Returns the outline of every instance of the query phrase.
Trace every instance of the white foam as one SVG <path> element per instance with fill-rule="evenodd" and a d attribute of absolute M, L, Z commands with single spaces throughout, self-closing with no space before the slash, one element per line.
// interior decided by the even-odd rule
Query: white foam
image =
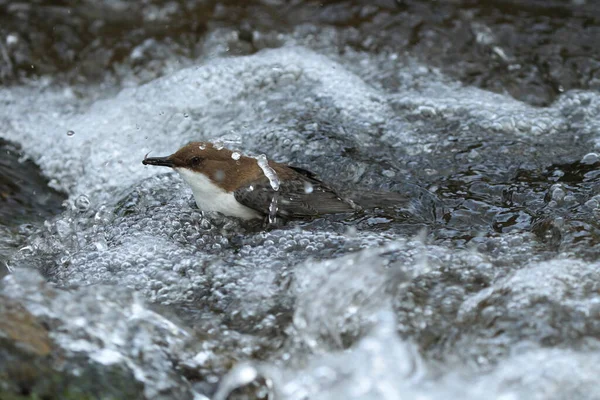
<path fill-rule="evenodd" d="M 259 112 L 256 107 L 262 99 L 275 96 L 280 87 L 276 79 L 287 74 L 296 77 L 285 85 L 309 86 L 316 92 L 333 100 L 333 105 L 348 112 L 348 118 L 357 118 L 374 123 L 385 121 L 387 113 L 382 97 L 358 78 L 328 58 L 301 48 L 285 48 L 264 52 L 253 56 L 237 58 L 234 64 L 227 59 L 214 60 L 200 67 L 189 68 L 139 87 L 126 89 L 113 98 L 97 101 L 87 108 L 78 109 L 70 105 L 73 101 L 62 93 L 47 92 L 35 95 L 26 88 L 0 89 L 0 97 L 5 104 L 0 111 L 0 126 L 4 137 L 22 144 L 25 152 L 40 164 L 45 174 L 51 178 L 54 185 L 72 195 L 85 194 L 96 204 L 114 201 L 114 193 L 129 187 L 147 176 L 166 172 L 158 168 L 141 166 L 141 161 L 148 152 L 158 155 L 172 153 L 186 142 L 225 135 L 233 131 L 244 131 L 249 121 L 257 120 Z M 227 115 L 237 117 L 226 124 L 222 122 Z M 181 110 L 190 110 L 190 117 L 185 119 Z M 67 131 L 77 132 L 71 136 L 65 135 Z M 45 113 L 31 112 L 38 109 Z"/>

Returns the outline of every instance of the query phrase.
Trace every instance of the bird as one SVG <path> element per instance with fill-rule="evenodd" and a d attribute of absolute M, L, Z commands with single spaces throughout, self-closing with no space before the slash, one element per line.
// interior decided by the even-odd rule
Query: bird
<path fill-rule="evenodd" d="M 355 212 L 361 208 L 351 200 L 344 197 L 330 186 L 320 180 L 315 174 L 308 170 L 269 160 L 263 155 L 256 157 L 243 156 L 240 152 L 230 150 L 217 143 L 203 142 L 190 142 L 168 157 L 145 157 L 142 162 L 145 165 L 168 167 L 174 169 L 191 188 L 196 204 L 201 211 L 213 211 L 245 220 L 269 217 L 280 217 L 284 219 L 301 219 L 312 218 L 328 214 Z"/>

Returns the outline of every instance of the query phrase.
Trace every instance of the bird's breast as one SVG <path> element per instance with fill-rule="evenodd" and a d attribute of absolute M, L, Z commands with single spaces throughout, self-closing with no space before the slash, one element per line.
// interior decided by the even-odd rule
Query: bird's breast
<path fill-rule="evenodd" d="M 239 203 L 235 198 L 233 192 L 228 192 L 213 182 L 202 173 L 194 172 L 180 167 L 177 171 L 191 188 L 198 208 L 203 211 L 216 211 L 226 215 L 232 216 L 244 219 L 260 218 L 261 214 L 254 210 Z"/>

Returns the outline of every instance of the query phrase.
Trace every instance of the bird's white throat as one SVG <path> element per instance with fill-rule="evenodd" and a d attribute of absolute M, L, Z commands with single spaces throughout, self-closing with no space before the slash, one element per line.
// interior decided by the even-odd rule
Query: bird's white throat
<path fill-rule="evenodd" d="M 201 173 L 195 172 L 185 168 L 176 168 L 176 170 L 191 188 L 198 208 L 203 211 L 216 211 L 226 215 L 246 219 L 258 218 L 261 216 L 258 212 L 239 203 L 235 198 L 233 192 L 228 192 L 212 182 L 208 177 Z"/>

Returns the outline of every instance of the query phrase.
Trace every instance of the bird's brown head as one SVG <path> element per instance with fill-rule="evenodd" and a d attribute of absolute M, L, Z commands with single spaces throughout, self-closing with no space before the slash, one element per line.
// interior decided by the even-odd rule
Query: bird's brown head
<path fill-rule="evenodd" d="M 228 191 L 234 190 L 240 185 L 253 179 L 257 174 L 261 173 L 255 159 L 249 157 L 243 156 L 239 153 L 208 142 L 192 142 L 183 147 L 173 154 L 165 157 L 147 157 L 141 162 L 145 165 L 164 166 L 173 168 L 180 172 L 184 178 L 191 173 L 202 173 L 214 183 Z"/>

